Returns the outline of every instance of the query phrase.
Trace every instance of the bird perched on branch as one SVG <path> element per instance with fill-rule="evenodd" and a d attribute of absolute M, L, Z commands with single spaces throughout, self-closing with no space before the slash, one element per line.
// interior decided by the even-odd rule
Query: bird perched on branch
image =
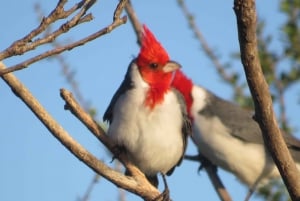
<path fill-rule="evenodd" d="M 107 134 L 118 146 L 124 148 L 130 161 L 140 169 L 154 186 L 158 185 L 157 173 L 170 175 L 176 166 L 180 164 L 186 148 L 187 138 L 188 134 L 191 133 L 191 124 L 187 114 L 184 99 L 180 93 L 171 87 L 174 72 L 181 67 L 178 63 L 171 61 L 168 54 L 162 46 L 156 39 L 149 29 L 144 24 L 141 42 L 141 48 L 137 58 L 133 59 L 129 65 L 127 72 L 123 81 L 113 97 L 102 119 L 109 121 L 110 125 Z"/>
<path fill-rule="evenodd" d="M 253 112 L 244 109 L 228 101 L 222 99 L 205 89 L 196 85 L 179 69 L 175 75 L 172 86 L 182 93 L 186 101 L 189 117 L 191 118 L 193 131 L 192 138 L 200 153 L 202 155 L 214 164 L 232 173 L 241 181 L 249 187 L 248 198 L 257 186 L 265 184 L 272 178 L 281 177 L 275 165 L 270 154 L 264 145 L 262 133 L 258 123 L 253 118 Z M 300 167 L 300 141 L 292 136 L 282 133 L 291 154 L 297 164 L 298 170 Z"/>

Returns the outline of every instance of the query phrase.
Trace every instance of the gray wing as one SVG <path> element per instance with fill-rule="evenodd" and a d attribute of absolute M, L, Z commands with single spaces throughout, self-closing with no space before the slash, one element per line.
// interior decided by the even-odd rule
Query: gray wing
<path fill-rule="evenodd" d="M 226 101 L 216 96 L 210 92 L 206 91 L 208 96 L 206 101 L 207 105 L 204 109 L 198 112 L 199 114 L 208 118 L 213 117 L 218 117 L 223 124 L 230 130 L 230 134 L 239 139 L 243 141 L 248 142 L 254 143 L 263 144 L 263 141 L 260 128 L 257 122 L 253 118 L 253 113 L 238 106 L 228 101 Z"/>
<path fill-rule="evenodd" d="M 113 110 L 114 106 L 116 103 L 119 97 L 128 90 L 132 89 L 134 86 L 131 80 L 130 75 L 130 67 L 134 61 L 133 61 L 130 63 L 123 81 L 122 82 L 118 89 L 115 93 L 110 103 L 103 116 L 103 121 L 107 121 L 110 123 L 112 122 L 113 118 Z"/>
<path fill-rule="evenodd" d="M 217 116 L 227 128 L 230 128 L 230 134 L 239 139 L 243 141 L 248 142 L 259 144 L 264 144 L 261 130 L 258 123 L 252 118 L 254 113 L 242 108 L 241 107 L 230 102 L 222 99 L 216 96 L 212 92 L 207 91 L 208 95 L 207 106 L 204 110 L 198 112 L 202 115 L 209 117 Z M 284 139 L 293 157 L 296 161 L 300 162 L 300 141 L 296 138 L 291 135 L 285 133 L 285 132 L 281 131 Z"/>
<path fill-rule="evenodd" d="M 177 97 L 180 107 L 182 114 L 183 119 L 182 130 L 182 134 L 183 146 L 182 155 L 176 166 L 179 166 L 184 156 L 185 151 L 187 147 L 187 137 L 192 134 L 192 128 L 190 118 L 189 120 L 188 115 L 184 98 L 181 94 L 180 92 L 173 88 L 172 89 L 172 90 L 175 94 Z M 174 165 L 167 173 L 167 175 L 171 175 L 175 168 L 175 166 Z"/>

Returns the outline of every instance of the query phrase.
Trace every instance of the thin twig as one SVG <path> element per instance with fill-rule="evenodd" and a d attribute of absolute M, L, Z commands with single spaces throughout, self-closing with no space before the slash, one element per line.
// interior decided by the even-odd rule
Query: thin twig
<path fill-rule="evenodd" d="M 71 24 L 76 24 L 79 20 L 89 7 L 87 9 L 87 6 L 91 0 L 84 0 L 79 3 L 75 5 L 68 11 L 64 11 L 64 6 L 67 1 L 65 0 L 60 0 L 55 8 L 48 16 L 43 18 L 39 26 L 33 30 L 27 35 L 21 39 L 16 41 L 9 47 L 7 49 L 0 53 L 0 60 L 16 55 L 20 55 L 37 47 L 38 46 L 43 44 L 47 42 L 47 40 L 55 40 L 55 34 L 57 38 L 58 31 L 62 33 L 66 31 Z M 51 34 L 44 38 L 33 41 L 33 38 L 41 33 L 46 30 L 49 25 L 57 21 L 57 20 L 66 18 L 78 9 L 82 8 L 81 9 L 78 14 L 73 17 L 70 21 L 65 23 L 61 27 Z"/>
<path fill-rule="evenodd" d="M 60 64 L 62 69 L 62 73 L 64 74 L 67 81 L 70 85 L 72 90 L 75 95 L 76 99 L 78 99 L 79 102 L 83 107 L 86 112 L 91 111 L 90 109 L 91 109 L 89 105 L 90 105 L 89 102 L 84 99 L 84 97 L 79 89 L 78 83 L 77 82 L 74 77 L 74 71 L 71 71 L 71 69 L 69 65 L 65 60 L 63 56 L 58 54 L 57 57 L 57 59 Z"/>
<path fill-rule="evenodd" d="M 64 51 L 69 50 L 82 45 L 97 38 L 110 32 L 117 27 L 127 22 L 127 17 L 125 16 L 121 17 L 117 15 L 113 16 L 114 21 L 108 26 L 82 39 L 64 46 L 55 48 L 38 55 L 25 61 L 0 71 L 0 76 L 15 71 L 20 70 L 27 67 L 31 64 L 47 57 L 58 54 Z M 23 42 L 15 43 L 10 47 L 6 50 L 0 54 L 0 60 L 7 57 L 1 58 L 1 54 L 7 56 L 17 55 L 21 52 L 22 54 L 27 51 L 31 50 L 32 47 L 27 45 Z M 62 26 L 54 33 L 60 32 L 61 34 L 65 32 L 72 27 L 73 23 L 67 26 Z M 114 12 L 120 15 L 123 8 L 120 4 L 124 6 L 122 2 L 127 0 L 122 0 L 118 5 Z M 91 5 L 86 3 L 84 9 L 81 10 L 80 14 L 82 15 Z M 50 43 L 53 40 L 50 40 L 53 36 L 58 36 L 55 33 L 49 40 L 45 40 Z M 35 43 L 34 49 L 37 45 L 41 45 L 39 43 Z M 74 21 L 76 22 L 77 18 L 73 17 Z M 44 40 L 40 40 L 40 42 L 45 42 Z M 50 24 L 46 23 L 47 27 Z M 47 22 L 49 20 L 42 20 Z M 20 43 L 24 45 L 20 46 Z M 13 53 L 15 54 L 8 54 Z M 91 1 L 86 1 L 89 2 Z"/>
<path fill-rule="evenodd" d="M 127 156 L 123 152 L 119 152 L 116 148 L 115 144 L 111 141 L 105 133 L 103 129 L 96 123 L 89 114 L 85 112 L 75 100 L 70 92 L 64 89 L 61 89 L 61 97 L 66 101 L 65 109 L 67 109 L 85 125 L 97 139 L 103 143 L 125 166 L 135 180 L 142 186 L 133 191 L 133 189 L 128 189 L 127 187 L 121 186 L 123 188 L 130 191 L 142 196 L 143 197 L 149 197 L 151 193 L 154 193 L 151 198 L 153 199 L 159 196 L 158 192 L 148 181 L 143 173 L 136 167 L 128 161 Z"/>
<path fill-rule="evenodd" d="M 126 191 L 123 189 L 119 188 L 118 191 L 118 201 L 126 201 Z M 115 164 L 115 169 L 120 172 L 121 172 L 123 167 L 121 163 L 118 161 L 116 161 Z"/>
<path fill-rule="evenodd" d="M 221 179 L 220 178 L 217 173 L 217 166 L 215 165 L 210 161 L 206 158 L 200 154 L 194 156 L 186 155 L 184 158 L 187 160 L 198 162 L 201 164 L 198 170 L 200 171 L 203 168 L 205 168 L 210 180 L 212 183 L 218 196 L 219 196 L 220 200 L 225 201 L 232 201 L 232 200 L 228 192 L 223 184 Z"/>
<path fill-rule="evenodd" d="M 261 66 L 258 53 L 257 44 L 256 28 L 257 18 L 256 13 L 255 0 L 234 0 L 234 10 L 236 15 L 240 47 L 241 57 L 248 84 L 255 104 L 255 118 L 258 122 L 262 131 L 265 144 L 270 153 L 283 179 L 292 200 L 300 200 L 300 176 L 292 157 L 282 136 L 276 120 L 272 106 L 272 99 L 270 94 L 268 85 L 264 77 Z"/>
<path fill-rule="evenodd" d="M 97 173 L 115 184 L 115 185 L 138 195 L 146 200 L 154 200 L 159 197 L 160 194 L 158 190 L 150 184 L 143 173 L 130 163 L 129 163 L 124 154 L 117 153 L 114 144 L 109 139 L 104 132 L 98 125 L 78 104 L 73 98 L 71 93 L 61 89 L 61 95 L 66 101 L 66 107 L 74 114 L 78 114 L 77 118 L 86 117 L 81 119 L 97 138 L 101 140 L 112 153 L 117 156 L 120 161 L 123 162 L 130 173 L 131 173 L 132 177 L 125 176 L 107 166 L 90 153 L 70 136 L 50 115 L 23 84 L 11 73 L 0 76 L 9 86 L 18 98 L 20 98 L 30 109 L 49 131 L 56 138 L 72 153 L 80 160 L 83 162 Z M 124 1 L 120 2 L 115 12 L 114 19 L 116 20 L 109 26 L 105 28 L 105 33 L 110 32 L 118 23 L 122 23 L 126 21 L 126 17 L 118 18 L 121 13 L 118 9 L 123 9 L 122 4 L 124 7 Z M 5 65 L 0 61 L 0 72 L 6 69 Z M 61 0 L 58 7 L 63 7 L 65 1 Z M 87 9 L 90 5 L 86 5 Z M 84 121 L 88 118 L 88 122 Z"/>
<path fill-rule="evenodd" d="M 64 76 L 67 82 L 71 87 L 72 90 L 79 102 L 83 107 L 86 112 L 90 111 L 90 108 L 88 103 L 84 98 L 78 86 L 78 84 L 75 78 L 74 74 L 75 74 L 71 69 L 70 65 L 66 62 L 65 57 L 59 54 L 55 56 L 61 67 L 62 73 Z M 79 201 L 88 201 L 91 194 L 94 188 L 98 182 L 100 177 L 97 173 L 95 173 L 86 190 L 86 191 L 83 196 L 78 198 Z M 34 7 L 36 13 L 38 17 L 38 19 L 41 19 L 44 15 L 41 9 L 40 3 L 36 3 Z M 51 46 L 55 48 L 60 46 L 60 43 L 55 40 L 51 42 Z M 50 24 L 43 34 L 45 36 L 52 32 L 51 28 L 52 28 Z"/>
<path fill-rule="evenodd" d="M 143 173 L 140 172 L 136 167 L 125 161 L 125 157 L 121 157 L 123 155 L 119 154 L 120 159 L 132 173 L 132 177 L 125 176 L 117 171 L 114 170 L 107 166 L 88 151 L 68 134 L 52 117 L 35 98 L 31 93 L 14 75 L 10 73 L 2 76 L 1 78 L 5 81 L 15 94 L 19 98 L 23 101 L 41 122 L 50 132 L 54 137 L 58 140 L 75 156 L 81 161 L 83 162 L 97 173 L 110 181 L 119 187 L 120 187 L 138 195 L 147 200 L 152 200 L 156 198 L 160 195 L 159 191 L 150 184 Z M 116 154 L 118 153 L 114 153 L 113 144 L 103 132 L 99 138 L 103 140 L 104 144 L 109 148 L 112 153 Z M 74 101 L 74 107 L 84 112 L 86 116 L 90 116 Z M 0 61 L 0 68 L 1 70 L 6 68 L 4 64 Z M 87 125 L 87 127 L 92 127 L 96 125 Z M 67 105 L 72 106 L 68 102 Z M 97 132 L 101 133 L 97 128 Z M 69 108 L 72 110 L 75 108 Z"/>
<path fill-rule="evenodd" d="M 199 41 L 201 46 L 205 53 L 210 59 L 216 68 L 216 69 L 223 79 L 228 82 L 233 82 L 231 81 L 235 78 L 231 75 L 228 75 L 225 70 L 225 68 L 221 63 L 208 44 L 202 33 L 196 24 L 195 21 L 194 17 L 188 9 L 186 5 L 184 0 L 177 0 L 178 3 L 184 15 L 188 22 L 191 29 L 194 33 L 196 37 Z"/>
<path fill-rule="evenodd" d="M 100 161 L 77 142 L 60 126 L 44 108 L 34 97 L 28 89 L 12 74 L 2 75 L 2 78 L 9 86 L 18 98 L 19 98 L 23 101 L 51 133 L 57 139 L 71 152 L 82 161 L 98 173 L 110 180 L 118 183 L 118 180 L 121 179 L 130 183 L 130 185 L 134 185 L 135 182 L 131 179 L 108 167 L 102 162 Z M 4 69 L 5 65 L 0 61 L 0 69 Z"/>
<path fill-rule="evenodd" d="M 95 174 L 85 193 L 83 197 L 79 199 L 81 200 L 79 201 L 88 201 L 90 195 L 95 185 L 96 185 L 98 181 L 100 176 L 97 174 Z"/>
<path fill-rule="evenodd" d="M 62 72 L 67 82 L 71 87 L 72 90 L 75 95 L 76 98 L 83 107 L 86 112 L 90 111 L 91 109 L 88 103 L 84 98 L 78 86 L 78 84 L 75 78 L 74 74 L 75 74 L 71 69 L 70 65 L 66 62 L 65 57 L 59 54 L 55 56 L 61 67 L 62 71 Z M 95 173 L 86 190 L 86 191 L 83 196 L 78 198 L 78 200 L 83 201 L 88 201 L 91 194 L 94 188 L 98 182 L 100 177 L 97 173 Z M 40 19 L 44 16 L 39 3 L 36 3 L 34 7 L 39 20 Z M 55 48 L 59 47 L 60 43 L 55 40 L 51 42 L 51 46 Z M 52 28 L 50 24 L 47 29 L 44 32 L 44 36 L 45 36 L 52 32 L 51 28 Z"/>
<path fill-rule="evenodd" d="M 128 0 L 128 2 L 125 7 L 126 13 L 127 13 L 134 30 L 137 37 L 137 42 L 139 46 L 141 45 L 142 29 L 142 27 L 140 21 L 139 21 L 137 16 L 134 10 L 130 0 Z"/>

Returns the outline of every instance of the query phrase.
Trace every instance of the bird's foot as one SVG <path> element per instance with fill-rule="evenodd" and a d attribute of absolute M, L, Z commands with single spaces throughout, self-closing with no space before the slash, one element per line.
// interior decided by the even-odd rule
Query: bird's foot
<path fill-rule="evenodd" d="M 245 198 L 244 201 L 249 201 L 251 197 L 255 191 L 260 180 L 257 180 L 249 189 Z"/>
<path fill-rule="evenodd" d="M 172 201 L 170 197 L 170 194 L 167 182 L 164 174 L 162 173 L 161 173 L 163 180 L 165 188 L 163 192 L 156 198 L 155 197 L 154 201 L 158 200 L 165 201 Z"/>
<path fill-rule="evenodd" d="M 109 162 L 111 163 L 116 159 L 120 157 L 118 156 L 122 153 L 126 152 L 126 150 L 124 146 L 116 145 L 113 147 L 113 154 L 114 154 L 111 161 Z"/>
<path fill-rule="evenodd" d="M 200 172 L 203 168 L 208 167 L 209 167 L 215 171 L 216 173 L 217 171 L 217 166 L 213 164 L 210 160 L 203 156 L 204 155 L 199 154 L 198 157 L 200 163 L 201 163 L 198 169 L 198 172 Z"/>

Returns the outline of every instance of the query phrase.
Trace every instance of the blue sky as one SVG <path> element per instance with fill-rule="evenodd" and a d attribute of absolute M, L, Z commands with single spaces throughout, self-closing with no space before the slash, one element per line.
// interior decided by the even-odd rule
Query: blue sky
<path fill-rule="evenodd" d="M 0 141 L 0 159 L 1 163 L 0 180 L 0 200 L 9 201 L 21 200 L 25 201 L 40 200 L 46 201 L 59 200 L 74 200 L 83 195 L 95 173 L 77 159 L 62 146 L 48 131 L 19 99 L 15 96 L 1 79 L 0 84 L 0 123 L 1 128 Z M 111 33 L 83 46 L 62 54 L 75 72 L 75 78 L 83 95 L 98 112 L 97 118 L 100 120 L 112 96 L 122 80 L 128 65 L 132 58 L 137 55 L 139 49 L 136 43 L 136 37 L 129 22 Z M 166 49 L 172 59 L 181 63 L 185 72 L 197 83 L 207 88 L 223 98 L 230 100 L 232 96 L 232 92 L 228 86 L 222 82 L 211 62 L 205 55 L 198 42 L 194 37 L 176 1 L 136 1 L 132 2 L 141 22 L 146 23 Z M 63 110 L 64 103 L 59 96 L 59 88 L 71 89 L 61 72 L 61 67 L 55 59 L 47 59 L 32 65 L 27 69 L 14 73 L 22 81 L 56 120 L 77 140 L 90 151 L 109 165 L 111 159 L 105 147 L 98 142 L 81 123 L 68 112 Z M 239 50 L 237 35 L 236 23 L 232 1 L 213 1 L 186 1 L 187 6 L 194 15 L 197 23 L 207 41 L 216 52 L 222 62 L 230 61 L 230 53 Z M 3 2 L 0 11 L 0 27 L 2 27 L 0 35 L 0 51 L 4 49 L 15 40 L 20 38 L 37 26 L 38 22 L 33 8 L 36 1 L 28 0 L 19 1 L 12 0 Z M 198 164 L 186 161 L 168 179 L 172 198 L 176 200 L 219 200 L 214 190 L 204 171 L 197 173 Z M 118 1 L 97 1 L 91 11 L 95 18 L 92 22 L 80 25 L 64 36 L 59 38 L 60 42 L 74 41 L 98 30 L 111 23 L 113 11 Z M 258 1 L 258 15 L 267 21 L 266 31 L 274 35 L 273 49 L 280 52 L 281 38 L 280 27 L 285 17 L 278 13 L 278 4 L 266 1 Z M 91 194 L 90 200 L 117 200 L 117 188 L 105 179 L 100 180 Z M 233 200 L 241 200 L 245 197 L 247 189 L 230 174 L 220 170 L 219 173 Z M 291 93 L 285 95 L 288 103 L 287 111 L 288 117 L 294 127 L 300 127 L 296 112 L 299 108 L 296 96 L 299 91 L 299 86 L 291 88 Z M 24 56 L 18 56 L 3 61 L 8 66 L 18 63 L 29 57 L 50 47 L 46 46 Z M 56 4 L 56 1 L 45 1 L 39 1 L 44 12 L 49 13 Z M 187 153 L 192 154 L 197 151 L 190 141 Z M 241 62 L 233 62 L 235 69 L 242 72 Z M 135 196 L 127 193 L 127 200 L 141 200 Z M 67 5 L 71 7 L 75 2 L 70 0 Z M 252 197 L 253 201 L 259 199 Z"/>

